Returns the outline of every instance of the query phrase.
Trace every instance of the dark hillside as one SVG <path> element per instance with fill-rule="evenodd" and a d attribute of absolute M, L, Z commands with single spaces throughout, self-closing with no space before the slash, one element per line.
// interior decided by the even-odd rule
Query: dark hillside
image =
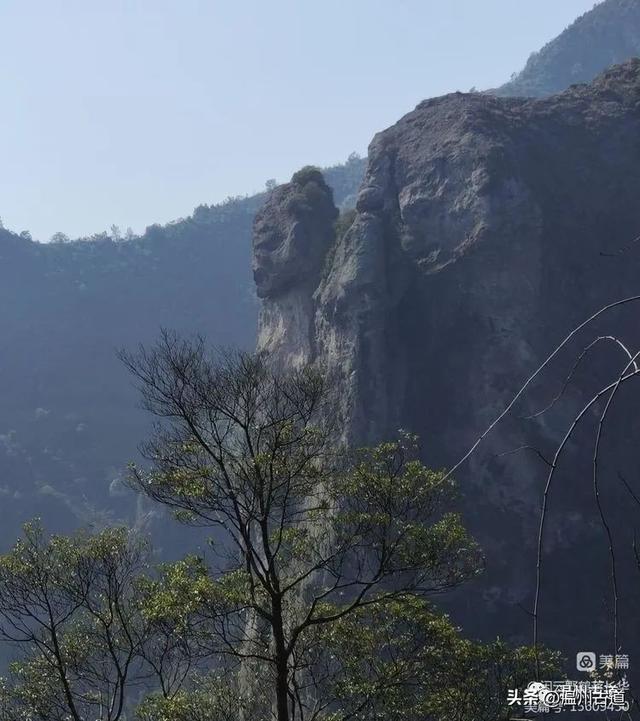
<path fill-rule="evenodd" d="M 51 526 L 66 526 L 101 518 L 105 513 L 131 517 L 130 496 L 123 496 L 117 480 L 125 464 L 134 457 L 137 444 L 146 434 L 146 416 L 136 409 L 137 396 L 115 356 L 116 349 L 155 339 L 161 326 L 187 333 L 203 332 L 213 343 L 251 348 L 255 342 L 257 307 L 251 276 L 251 229 L 255 213 L 264 200 L 264 193 L 214 206 L 199 206 L 190 217 L 164 226 L 150 226 L 142 237 L 116 242 L 105 234 L 79 241 L 42 244 L 0 229 L 0 494 L 4 500 L 0 508 L 0 543 L 14 538 L 20 522 L 39 512 Z M 365 161 L 354 157 L 345 164 L 327 170 L 338 203 L 348 203 L 358 189 Z"/>

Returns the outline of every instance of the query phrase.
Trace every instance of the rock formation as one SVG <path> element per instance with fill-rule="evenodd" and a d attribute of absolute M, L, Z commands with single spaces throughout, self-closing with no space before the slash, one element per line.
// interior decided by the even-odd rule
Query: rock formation
<path fill-rule="evenodd" d="M 311 361 L 323 362 L 336 379 L 352 442 L 373 442 L 405 428 L 421 435 L 425 461 L 436 467 L 453 466 L 559 341 L 580 321 L 608 302 L 639 293 L 640 249 L 628 243 L 640 233 L 640 61 L 634 60 L 610 70 L 592 83 L 543 100 L 456 94 L 426 101 L 373 139 L 356 212 L 345 232 L 336 232 L 328 190 L 317 176 L 306 180 L 313 185 L 312 200 L 299 201 L 305 187 L 298 178 L 274 191 L 257 217 L 254 232 L 254 274 L 262 301 L 258 345 L 283 366 Z M 547 412 L 529 419 L 556 395 L 582 347 L 599 335 L 612 334 L 639 348 L 638 305 L 631 304 L 583 331 L 552 363 L 458 473 L 467 521 L 485 549 L 488 569 L 476 586 L 463 589 L 448 602 L 470 633 L 501 634 L 529 641 L 540 505 L 548 468 L 534 448 L 548 458 L 578 411 L 608 377 L 629 362 L 618 346 L 600 344 L 574 377 L 560 401 Z M 554 481 L 545 531 L 540 623 L 542 639 L 569 653 L 593 645 L 600 653 L 612 653 L 610 557 L 591 483 L 594 410 L 572 443 Z M 633 529 L 640 519 L 640 510 L 616 476 L 620 470 L 640 492 L 634 448 L 640 430 L 631 386 L 620 397 L 605 434 L 602 476 L 605 510 L 614 529 L 619 590 L 619 643 L 635 644 L 631 606 L 639 578 L 632 556 Z"/>

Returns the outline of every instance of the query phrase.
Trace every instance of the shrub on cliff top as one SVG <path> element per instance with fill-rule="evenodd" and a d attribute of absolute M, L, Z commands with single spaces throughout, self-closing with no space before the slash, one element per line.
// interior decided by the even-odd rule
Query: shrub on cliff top
<path fill-rule="evenodd" d="M 321 186 L 325 186 L 326 185 L 323 174 L 317 166 L 308 165 L 295 172 L 292 177 L 291 181 L 292 183 L 303 187 L 310 182 L 314 182 Z"/>

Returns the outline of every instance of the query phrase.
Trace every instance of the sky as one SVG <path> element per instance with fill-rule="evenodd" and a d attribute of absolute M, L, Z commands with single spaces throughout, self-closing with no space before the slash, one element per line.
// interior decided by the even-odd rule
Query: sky
<path fill-rule="evenodd" d="M 325 166 L 345 161 L 352 151 L 364 154 L 372 135 L 390 125 L 424 98 L 459 90 L 496 87 L 523 66 L 529 54 L 559 33 L 576 17 L 594 6 L 592 0 L 187 0 L 0 0 L 0 92 L 0 216 L 8 229 L 30 231 L 35 239 L 46 241 L 56 231 L 75 237 L 108 230 L 112 224 L 142 232 L 147 225 L 188 216 L 195 206 L 262 190 L 267 179 L 285 182 L 297 168 L 307 164 Z"/>

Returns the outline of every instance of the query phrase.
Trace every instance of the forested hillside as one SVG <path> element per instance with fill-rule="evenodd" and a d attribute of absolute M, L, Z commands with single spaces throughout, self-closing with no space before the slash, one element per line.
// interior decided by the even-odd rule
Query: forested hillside
<path fill-rule="evenodd" d="M 136 394 L 115 355 L 117 350 L 156 338 L 161 327 L 205 335 L 214 344 L 251 348 L 255 342 L 257 307 L 251 274 L 251 232 L 254 215 L 265 197 L 261 194 L 210 206 L 199 206 L 190 217 L 163 226 L 151 225 L 141 237 L 118 241 L 105 234 L 72 242 L 40 243 L 0 229 L 0 489 L 2 495 L 0 543 L 14 538 L 21 521 L 41 513 L 51 527 L 66 527 L 101 519 L 106 515 L 131 517 L 131 495 L 124 495 L 118 480 L 126 463 L 135 456 L 137 444 L 145 435 L 145 416 L 136 408 Z M 326 170 L 338 204 L 352 203 L 364 169 L 364 160 L 353 157 L 346 163 Z"/>
<path fill-rule="evenodd" d="M 636 0 L 605 0 L 577 19 L 567 29 L 537 52 L 531 55 L 524 69 L 503 86 L 493 92 L 498 95 L 539 97 L 559 92 L 573 84 L 589 82 L 604 69 L 640 54 L 640 3 Z"/>

